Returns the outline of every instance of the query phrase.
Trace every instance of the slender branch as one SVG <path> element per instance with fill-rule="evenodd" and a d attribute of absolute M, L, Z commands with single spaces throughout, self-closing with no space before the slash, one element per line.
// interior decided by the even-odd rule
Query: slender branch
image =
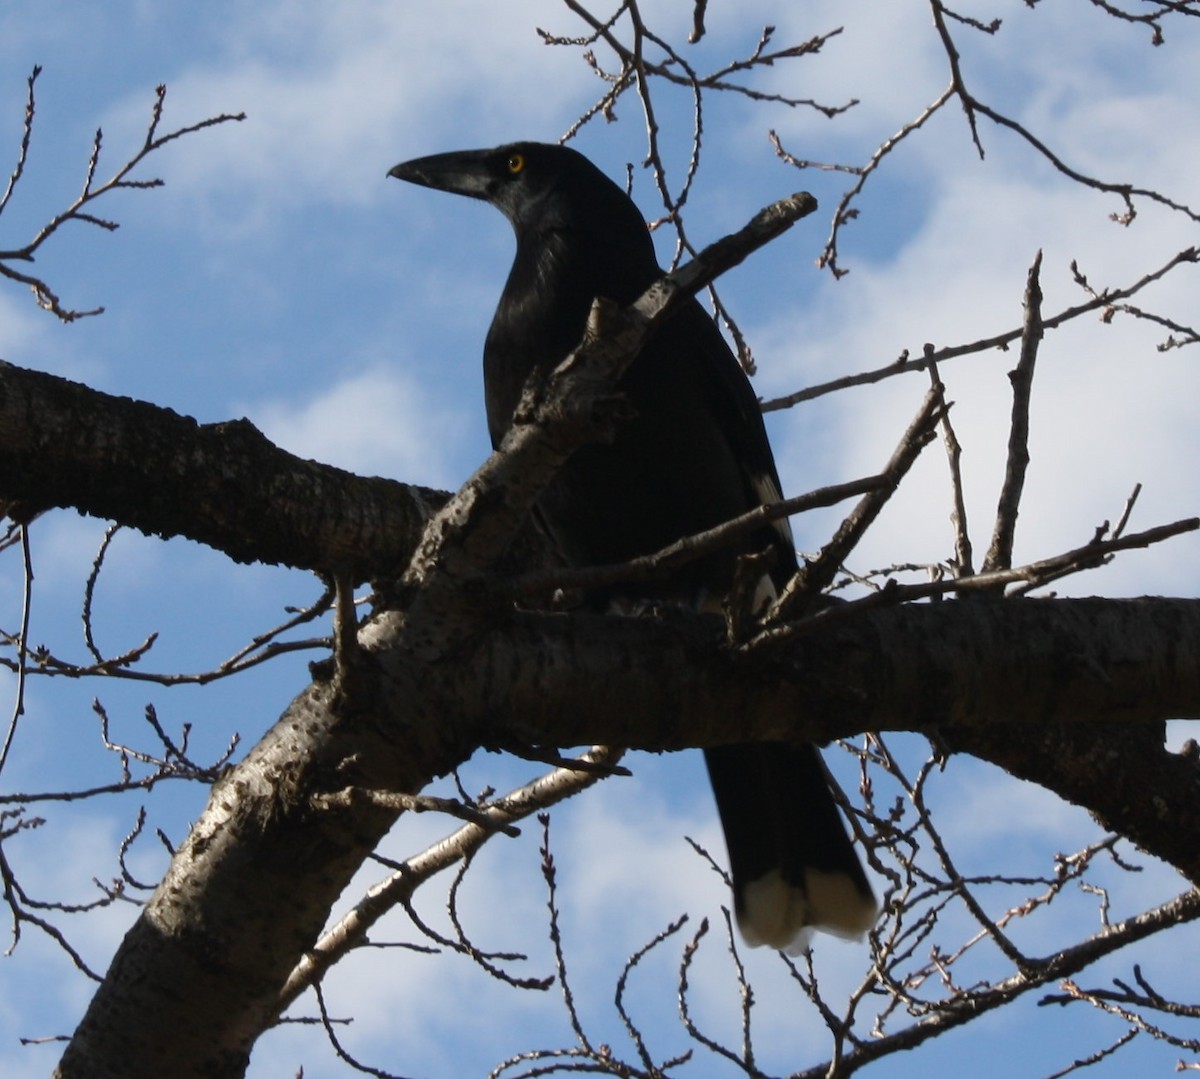
<path fill-rule="evenodd" d="M 848 498 L 891 487 L 894 478 L 885 472 L 855 481 L 831 486 L 766 505 L 761 505 L 705 532 L 685 537 L 651 554 L 635 558 L 623 564 L 551 569 L 527 574 L 507 586 L 504 591 L 518 597 L 544 595 L 556 589 L 592 589 L 659 578 L 668 574 L 687 562 L 732 545 L 742 538 L 757 531 L 764 523 L 822 507 L 826 507 Z"/>
<path fill-rule="evenodd" d="M 845 166 L 822 166 L 810 161 L 799 159 L 784 149 L 774 129 L 768 134 L 777 154 L 781 159 L 799 169 L 816 168 L 851 172 L 859 177 L 854 185 L 843 194 L 833 213 L 830 233 L 818 262 L 818 267 L 828 267 L 835 277 L 840 277 L 849 272 L 839 266 L 837 242 L 841 227 L 858 215 L 851 207 L 854 201 L 861 193 L 870 177 L 880 166 L 887 156 L 912 134 L 922 128 L 951 98 L 953 91 L 952 85 L 945 90 L 913 120 L 905 124 L 874 151 L 866 165 L 857 167 Z"/>
<path fill-rule="evenodd" d="M 14 269 L 8 263 L 12 261 L 32 262 L 38 250 L 67 222 L 77 221 L 111 231 L 119 227 L 117 222 L 96 216 L 89 208 L 98 199 L 112 191 L 122 189 L 146 189 L 164 186 L 161 179 L 133 180 L 129 175 L 148 155 L 177 139 L 226 122 L 245 120 L 245 113 L 221 114 L 161 135 L 156 133 L 162 117 L 166 86 L 160 84 L 156 89 L 150 120 L 142 146 L 105 182 L 95 185 L 102 144 L 102 131 L 96 131 L 87 163 L 81 192 L 67 208 L 55 215 L 22 247 L 0 252 L 0 275 L 30 288 L 38 305 L 66 322 L 103 313 L 103 306 L 81 311 L 65 307 L 57 294 L 42 277 Z M 23 173 L 28 154 L 35 108 L 34 84 L 42 68 L 35 67 L 29 79 L 24 131 L 18 160 L 0 202 L 0 214 L 5 209 Z"/>
<path fill-rule="evenodd" d="M 933 365 L 995 349 L 1005 349 L 1023 336 L 1023 328 L 1016 328 L 970 343 L 939 348 L 927 348 L 919 359 L 913 359 L 907 351 L 885 366 L 832 380 L 762 402 L 763 412 L 776 411 L 835 392 L 879 382 L 896 375 L 926 370 Z M 1107 310 L 1116 301 L 1135 295 L 1181 266 L 1200 264 L 1200 247 L 1189 247 L 1177 253 L 1158 268 L 1144 275 L 1131 285 L 1116 289 L 1106 290 L 1085 303 L 1065 308 L 1053 315 L 1042 319 L 1042 330 L 1056 329 L 1090 312 Z"/>
<path fill-rule="evenodd" d="M 1034 369 L 1038 350 L 1044 334 L 1041 312 L 1042 296 L 1040 281 L 1042 254 L 1039 250 L 1028 273 L 1024 300 L 1025 316 L 1019 362 L 1009 376 L 1013 391 L 1012 409 L 1005 475 L 999 498 L 992 540 L 983 565 L 984 573 L 1011 567 L 1016 524 L 1028 463 L 1029 414 Z"/>
<path fill-rule="evenodd" d="M 951 71 L 951 82 L 950 91 L 959 98 L 970 129 L 972 139 L 981 160 L 986 156 L 979 134 L 976 119 L 974 100 L 968 92 L 961 71 L 959 54 L 945 22 L 946 8 L 939 0 L 930 0 L 934 24 L 945 50 Z"/>
<path fill-rule="evenodd" d="M 0 198 L 0 215 L 4 212 L 23 174 L 29 151 L 32 135 L 35 110 L 35 83 L 42 70 L 41 66 L 36 64 L 27 80 L 27 94 L 21 142 L 17 159 L 3 194 Z"/>
<path fill-rule="evenodd" d="M 480 809 L 480 820 L 466 825 L 417 856 L 407 859 L 394 874 L 370 888 L 364 897 L 305 954 L 280 991 L 279 1008 L 281 1014 L 309 985 L 316 984 L 333 964 L 364 941 L 371 927 L 385 914 L 407 901 L 421 884 L 473 854 L 496 833 L 510 828 L 512 824 L 570 797 L 601 779 L 603 772 L 561 766 Z M 610 767 L 619 761 L 621 753 L 598 745 L 582 755 L 581 760 L 589 765 Z"/>
<path fill-rule="evenodd" d="M 953 505 L 951 519 L 955 535 L 955 557 L 953 566 L 954 576 L 968 577 L 974 575 L 972 543 L 970 539 L 961 464 L 962 449 L 951 421 L 949 403 L 945 402 L 945 389 L 935 363 L 928 368 L 933 389 L 938 395 L 943 404 L 943 413 L 940 426 L 950 474 Z"/>
<path fill-rule="evenodd" d="M 21 623 L 17 638 L 18 659 L 17 664 L 17 685 L 13 707 L 0 753 L 0 773 L 7 762 L 15 737 L 19 721 L 25 711 L 25 697 L 28 673 L 29 647 L 29 633 L 34 575 L 28 531 L 29 525 L 25 524 L 20 529 L 23 560 L 23 586 Z"/>

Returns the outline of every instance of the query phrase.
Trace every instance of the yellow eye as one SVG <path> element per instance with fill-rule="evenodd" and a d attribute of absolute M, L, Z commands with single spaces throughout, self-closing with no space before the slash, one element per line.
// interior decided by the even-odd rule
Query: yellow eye
<path fill-rule="evenodd" d="M 507 159 L 506 164 L 507 169 L 510 175 L 516 175 L 520 173 L 524 170 L 527 161 L 522 153 L 511 153 Z"/>

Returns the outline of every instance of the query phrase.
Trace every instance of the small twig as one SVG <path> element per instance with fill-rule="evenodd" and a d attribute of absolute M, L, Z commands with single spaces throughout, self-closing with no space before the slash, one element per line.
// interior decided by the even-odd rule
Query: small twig
<path fill-rule="evenodd" d="M 2 773 L 8 758 L 13 743 L 20 718 L 24 713 L 25 694 L 28 671 L 28 638 L 31 611 L 33 582 L 34 578 L 28 532 L 28 524 L 20 527 L 24 576 L 21 623 L 17 639 L 18 660 L 17 685 L 13 709 L 0 753 L 0 773 Z"/>
<path fill-rule="evenodd" d="M 680 966 L 677 997 L 679 1004 L 680 1018 L 688 1034 L 692 1039 L 712 1053 L 739 1065 L 743 1063 L 733 1051 L 723 1044 L 703 1033 L 696 1024 L 692 1016 L 689 1002 L 690 974 L 692 964 L 699 950 L 702 941 L 710 930 L 709 920 L 704 917 L 684 949 Z M 682 921 L 672 928 L 682 927 Z"/>
<path fill-rule="evenodd" d="M 1142 485 L 1139 481 L 1135 485 L 1124 506 L 1116 525 L 1112 528 L 1112 536 L 1118 539 L 1123 533 L 1142 490 Z"/>
<path fill-rule="evenodd" d="M 769 522 L 817 508 L 827 507 L 845 499 L 881 490 L 892 481 L 886 472 L 847 483 L 833 485 L 774 503 L 762 505 L 704 532 L 683 538 L 653 553 L 619 564 L 538 571 L 522 576 L 508 586 L 514 597 L 541 595 L 558 588 L 587 590 L 618 584 L 627 584 L 661 577 L 700 557 L 731 546 Z"/>
<path fill-rule="evenodd" d="M 88 158 L 81 192 L 70 205 L 41 227 L 32 239 L 20 249 L 0 251 L 0 275 L 30 288 L 38 305 L 66 322 L 103 313 L 103 306 L 82 311 L 66 308 L 60 298 L 42 278 L 16 270 L 6 263 L 12 261 L 33 262 L 37 250 L 67 222 L 78 221 L 111 231 L 118 227 L 117 222 L 96 216 L 89 208 L 94 201 L 111 191 L 121 189 L 148 189 L 163 186 L 162 179 L 134 180 L 128 177 L 145 157 L 173 140 L 225 122 L 245 120 L 245 113 L 218 115 L 160 136 L 157 131 L 162 116 L 166 87 L 160 84 L 156 89 L 150 122 L 141 148 L 104 183 L 95 184 L 102 144 L 102 131 L 96 131 Z M 24 136 L 18 161 L 0 204 L 0 213 L 7 204 L 24 169 L 31 135 L 34 109 L 33 84 L 41 69 L 36 66 L 29 82 Z"/>
<path fill-rule="evenodd" d="M 549 921 L 549 934 L 554 953 L 557 977 L 571 1028 L 581 1047 L 591 1055 L 595 1053 L 581 1022 L 574 998 L 567 972 L 566 958 L 559 924 L 557 898 L 557 874 L 549 842 L 550 815 L 539 811 L 538 820 L 542 827 L 543 836 L 540 848 L 542 872 L 547 891 L 547 905 Z"/>
<path fill-rule="evenodd" d="M 970 576 L 974 574 L 972 545 L 970 539 L 961 464 L 962 448 L 959 442 L 950 417 L 950 404 L 945 401 L 945 387 L 941 380 L 936 364 L 930 364 L 929 371 L 932 386 L 942 402 L 944 408 L 940 426 L 950 474 L 953 505 L 951 519 L 955 535 L 955 555 L 953 568 L 955 576 Z"/>
<path fill-rule="evenodd" d="M 835 392 L 879 382 L 899 374 L 917 372 L 953 359 L 998 349 L 1003 350 L 1022 337 L 1023 328 L 1016 328 L 975 342 L 936 349 L 928 346 L 920 359 L 914 359 L 906 352 L 885 366 L 832 380 L 763 402 L 761 406 L 764 412 L 776 411 Z M 1132 296 L 1160 280 L 1179 266 L 1200 264 L 1200 248 L 1190 247 L 1177 253 L 1159 268 L 1148 273 L 1132 284 L 1123 288 L 1107 290 L 1085 303 L 1066 308 L 1042 321 L 1043 330 L 1055 329 L 1091 312 L 1106 309 L 1115 301 Z"/>
<path fill-rule="evenodd" d="M 1101 1062 L 1128 1044 L 1141 1033 L 1136 1027 L 1132 1027 L 1112 1044 L 1083 1058 L 1078 1058 L 1066 1067 L 1050 1074 L 1046 1079 L 1060 1079 L 1074 1072 Z"/>
<path fill-rule="evenodd" d="M 35 111 L 35 83 L 42 70 L 41 65 L 34 65 L 31 73 L 27 80 L 27 94 L 21 142 L 17 160 L 0 201 L 0 215 L 4 212 L 23 174 L 28 155 L 32 134 Z"/>
<path fill-rule="evenodd" d="M 958 96 L 968 122 L 972 139 L 981 160 L 986 156 L 979 134 L 976 120 L 974 99 L 966 88 L 959 62 L 961 57 L 945 23 L 946 8 L 939 0 L 930 0 L 934 24 L 945 50 L 951 71 L 951 90 Z"/>
<path fill-rule="evenodd" d="M 497 965 L 497 961 L 513 962 L 527 960 L 529 956 L 519 953 L 486 952 L 475 945 L 464 929 L 458 913 L 458 892 L 472 864 L 473 854 L 464 859 L 454 877 L 447 898 L 447 912 L 458 940 L 449 942 L 454 949 L 470 958 L 474 963 L 492 977 L 514 988 L 546 992 L 554 983 L 554 977 L 533 977 L 523 978 L 512 975 Z M 407 909 L 411 912 L 411 905 Z"/>
<path fill-rule="evenodd" d="M 85 645 L 99 666 L 107 663 L 95 644 L 92 620 L 94 594 L 104 560 L 111 543 L 122 526 L 118 524 L 110 524 L 106 529 L 100 546 L 95 556 L 85 585 L 82 617 Z M 151 646 L 148 642 L 139 653 L 139 657 Z"/>
<path fill-rule="evenodd" d="M 230 677 L 284 655 L 307 650 L 328 651 L 334 643 L 329 637 L 280 642 L 276 639 L 290 630 L 318 619 L 330 608 L 334 598 L 334 589 L 328 585 L 319 598 L 307 607 L 285 609 L 294 615 L 271 629 L 256 635 L 235 653 L 212 669 L 198 672 L 157 672 L 132 670 L 131 665 L 141 659 L 156 643 L 159 634 L 153 632 L 140 644 L 122 654 L 106 658 L 101 656 L 90 665 L 78 665 L 61 659 L 40 647 L 35 654 L 36 665 L 27 673 L 51 677 L 60 676 L 75 679 L 96 675 L 162 685 L 203 684 Z M 91 622 L 89 590 L 85 589 L 85 635 Z M 0 631 L 0 643 L 16 645 L 20 636 Z M 0 665 L 17 672 L 19 663 L 0 658 Z"/>
<path fill-rule="evenodd" d="M 688 922 L 688 916 L 683 914 L 636 951 L 628 958 L 617 981 L 615 996 L 615 1007 L 648 1075 L 669 1075 L 672 1064 L 676 1066 L 690 1056 L 690 1052 L 672 1062 L 665 1062 L 661 1065 L 656 1065 L 639 1029 L 627 1011 L 625 1004 L 625 993 L 629 978 L 639 964 L 649 953 L 676 933 Z"/>
<path fill-rule="evenodd" d="M 1042 294 L 1040 284 L 1042 253 L 1039 249 L 1028 273 L 1024 302 L 1025 314 L 1019 362 L 1009 376 L 1013 391 L 1013 397 L 1005 476 L 999 498 L 992 540 L 983 564 L 984 573 L 1011 567 L 1016 523 L 1028 465 L 1029 414 L 1033 376 L 1039 346 L 1044 335 L 1041 313 Z"/>
<path fill-rule="evenodd" d="M 334 1030 L 335 1024 L 344 1024 L 347 1020 L 334 1020 L 329 1016 L 320 984 L 313 986 L 320 1014 L 320 1020 L 326 1035 L 337 1056 L 357 1071 L 374 1076 L 378 1079 L 405 1079 L 405 1077 L 364 1064 L 351 1055 L 340 1042 Z"/>
<path fill-rule="evenodd" d="M 913 120 L 904 125 L 878 147 L 865 166 L 825 166 L 797 158 L 784 149 L 775 130 L 769 131 L 769 137 L 778 155 L 784 161 L 800 169 L 814 168 L 849 172 L 859 177 L 854 185 L 843 194 L 833 212 L 831 229 L 823 251 L 817 262 L 819 267 L 827 267 L 837 279 L 849 271 L 840 267 L 838 261 L 838 238 L 842 226 L 857 216 L 857 210 L 852 209 L 852 204 L 862 191 L 867 181 L 891 152 L 910 135 L 918 130 L 949 101 L 953 94 L 953 87 L 949 87 Z"/>

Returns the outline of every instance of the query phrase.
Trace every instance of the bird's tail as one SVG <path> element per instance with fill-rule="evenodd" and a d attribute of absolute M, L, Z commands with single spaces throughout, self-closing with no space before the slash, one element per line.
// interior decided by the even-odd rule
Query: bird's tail
<path fill-rule="evenodd" d="M 859 937 L 873 924 L 879 908 L 829 789 L 817 749 L 812 744 L 756 743 L 713 747 L 704 752 L 727 846 L 732 874 L 736 917 L 743 937 L 749 945 L 766 945 L 795 954 L 807 946 L 808 929 L 819 929 L 846 937 Z"/>

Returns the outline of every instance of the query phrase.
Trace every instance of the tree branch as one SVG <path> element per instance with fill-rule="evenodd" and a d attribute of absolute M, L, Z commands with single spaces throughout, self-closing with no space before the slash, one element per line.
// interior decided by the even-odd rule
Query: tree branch
<path fill-rule="evenodd" d="M 378 478 L 366 478 L 297 457 L 275 447 L 247 419 L 204 425 L 162 407 L 106 394 L 53 375 L 25 370 L 0 361 L 0 499 L 10 517 L 25 520 L 50 507 L 70 507 L 162 537 L 183 536 L 222 551 L 235 561 L 280 564 L 347 575 L 356 580 L 400 570 L 432 513 L 447 499 L 444 493 Z"/>

